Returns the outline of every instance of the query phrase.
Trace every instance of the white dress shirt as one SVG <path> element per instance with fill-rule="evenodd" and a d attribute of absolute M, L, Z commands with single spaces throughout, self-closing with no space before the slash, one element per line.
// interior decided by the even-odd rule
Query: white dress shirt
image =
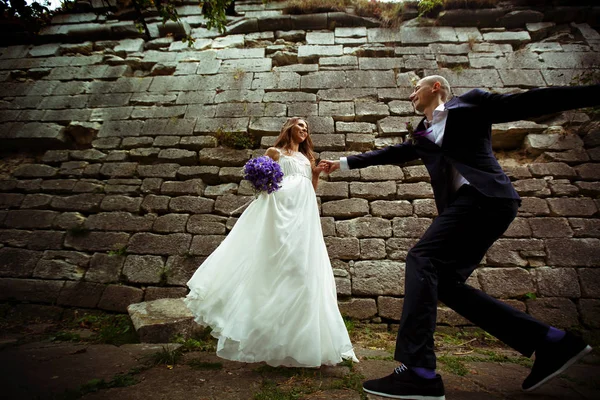
<path fill-rule="evenodd" d="M 440 104 L 433 112 L 433 117 L 431 122 L 425 120 L 425 126 L 429 132 L 423 136 L 441 147 L 442 146 L 448 112 L 445 108 L 445 104 Z M 455 192 L 464 184 L 470 183 L 452 166 L 452 186 Z M 349 170 L 348 162 L 346 157 L 340 157 L 340 170 Z"/>

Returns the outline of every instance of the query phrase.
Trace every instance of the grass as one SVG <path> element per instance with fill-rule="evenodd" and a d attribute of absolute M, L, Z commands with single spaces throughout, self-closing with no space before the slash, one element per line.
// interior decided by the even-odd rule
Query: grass
<path fill-rule="evenodd" d="M 181 360 L 183 353 L 179 348 L 175 349 L 171 349 L 163 346 L 161 350 L 155 353 L 149 355 L 145 357 L 145 361 L 150 365 L 154 366 L 159 365 L 173 365 L 178 364 Z"/>
<path fill-rule="evenodd" d="M 195 332 L 190 338 L 185 338 L 181 336 L 177 336 L 172 339 L 171 342 L 181 344 L 181 349 L 183 352 L 200 351 L 211 352 L 215 352 L 216 350 L 217 339 L 211 335 L 211 328 L 205 328 L 204 330 L 200 330 Z"/>
<path fill-rule="evenodd" d="M 86 315 L 74 321 L 77 327 L 89 329 L 96 333 L 95 337 L 89 339 L 96 343 L 110 344 L 119 346 L 123 344 L 132 343 L 139 343 L 139 339 L 131 321 L 128 315 L 122 314 L 103 314 L 99 315 Z"/>
<path fill-rule="evenodd" d="M 71 400 L 78 399 L 88 394 L 112 388 L 132 386 L 140 382 L 135 375 L 142 371 L 139 369 L 131 369 L 128 373 L 122 374 L 116 374 L 111 380 L 107 381 L 103 379 L 92 379 L 82 385 L 78 389 L 72 390 L 67 390 L 63 395 L 59 397 L 62 400 Z"/>

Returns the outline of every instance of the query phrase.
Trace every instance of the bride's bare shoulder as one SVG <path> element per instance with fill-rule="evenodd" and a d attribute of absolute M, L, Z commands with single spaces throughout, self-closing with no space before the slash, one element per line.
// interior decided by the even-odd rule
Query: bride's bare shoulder
<path fill-rule="evenodd" d="M 280 151 L 278 148 L 274 147 L 271 147 L 266 150 L 265 155 L 270 157 L 271 158 L 276 161 L 278 161 L 280 157 Z"/>

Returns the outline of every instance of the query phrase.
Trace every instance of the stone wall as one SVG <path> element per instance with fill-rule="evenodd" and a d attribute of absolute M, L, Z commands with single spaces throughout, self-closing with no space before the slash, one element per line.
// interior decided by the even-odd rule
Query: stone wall
<path fill-rule="evenodd" d="M 208 30 L 196 4 L 180 7 L 183 24 L 163 26 L 150 18 L 153 40 L 142 39 L 130 20 L 84 13 L 57 16 L 35 44 L 0 47 L 0 147 L 3 152 L 0 186 L 0 300 L 122 312 L 133 302 L 186 295 L 185 282 L 233 226 L 240 211 L 231 213 L 250 199 L 253 191 L 242 179 L 240 166 L 272 144 L 287 116 L 303 116 L 309 122 L 319 157 L 328 159 L 402 142 L 408 121 L 415 125 L 420 120 L 407 100 L 416 78 L 433 73 L 445 74 L 457 95 L 478 87 L 502 93 L 589 81 L 600 65 L 600 33 L 585 21 L 598 21 L 598 8 L 454 10 L 443 13 L 436 21 L 412 18 L 397 29 L 380 28 L 378 21 L 344 12 L 289 16 L 281 13 L 285 3 L 237 2 L 237 9 L 246 15 L 232 19 L 224 36 Z M 494 149 L 524 201 L 516 221 L 490 250 L 468 283 L 549 323 L 563 327 L 600 328 L 600 124 L 582 110 L 493 126 Z M 437 215 L 426 169 L 417 162 L 413 165 L 372 167 L 324 176 L 317 191 L 324 234 L 334 269 L 342 313 L 357 319 L 393 323 L 400 319 L 405 255 Z M 217 147 L 216 132 L 250 132 L 259 139 L 259 149 L 239 150 Z M 438 319 L 441 324 L 464 325 L 466 321 L 441 305 Z M 197 39 L 191 48 L 175 39 L 187 31 Z"/>

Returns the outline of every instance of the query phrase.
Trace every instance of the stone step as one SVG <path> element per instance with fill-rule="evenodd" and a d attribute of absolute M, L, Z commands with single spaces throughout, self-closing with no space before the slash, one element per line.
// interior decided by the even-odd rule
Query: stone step
<path fill-rule="evenodd" d="M 190 337 L 194 331 L 200 327 L 194 320 L 193 316 L 183 301 L 183 297 L 173 299 L 161 299 L 129 305 L 127 309 L 133 324 L 139 336 L 140 342 L 145 343 L 165 343 L 172 342 L 176 336 L 180 336 L 185 339 Z"/>

